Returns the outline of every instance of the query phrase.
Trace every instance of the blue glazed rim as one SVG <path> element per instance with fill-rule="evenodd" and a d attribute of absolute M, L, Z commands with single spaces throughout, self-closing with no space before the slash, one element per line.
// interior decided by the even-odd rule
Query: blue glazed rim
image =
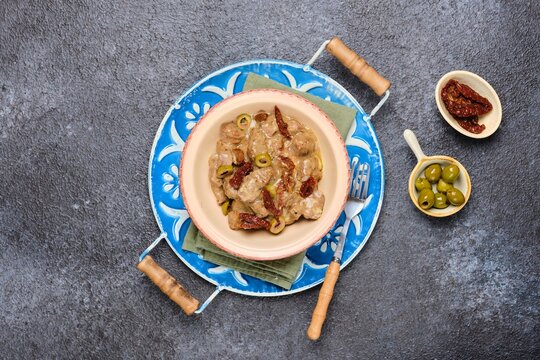
<path fill-rule="evenodd" d="M 308 65 L 303 65 L 285 60 L 265 59 L 251 60 L 232 64 L 211 73 L 200 80 L 193 85 L 181 95 L 169 109 L 164 116 L 154 137 L 150 157 L 148 168 L 148 186 L 152 210 L 158 226 L 161 231 L 161 237 L 165 239 L 169 246 L 185 265 L 202 278 L 216 286 L 221 290 L 225 290 L 244 295 L 262 297 L 270 297 L 290 295 L 296 293 L 304 291 L 319 284 L 324 280 L 324 276 L 319 279 L 299 288 L 277 292 L 259 292 L 239 289 L 229 286 L 222 285 L 217 281 L 207 276 L 181 256 L 169 238 L 169 234 L 165 231 L 154 201 L 154 197 L 152 191 L 152 166 L 154 162 L 156 149 L 158 141 L 161 137 L 165 126 L 171 114 L 176 108 L 177 105 L 199 87 L 211 78 L 238 67 L 259 64 L 270 64 L 285 65 L 297 68 L 303 69 L 310 72 L 331 84 L 345 96 L 349 102 L 364 114 L 363 119 L 367 124 L 372 139 L 377 149 L 378 159 L 380 163 L 380 194 L 379 201 L 370 226 L 365 235 L 363 240 L 359 245 L 341 265 L 341 269 L 345 268 L 361 251 L 369 239 L 378 221 L 384 198 L 385 177 L 384 168 L 384 160 L 379 140 L 370 122 L 370 117 L 351 94 L 337 82 L 327 75 L 322 73 Z"/>

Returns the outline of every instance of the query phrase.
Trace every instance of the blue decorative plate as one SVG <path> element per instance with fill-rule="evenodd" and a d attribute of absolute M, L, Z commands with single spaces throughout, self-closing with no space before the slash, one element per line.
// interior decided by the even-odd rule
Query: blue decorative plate
<path fill-rule="evenodd" d="M 357 110 L 356 120 L 353 124 L 346 141 L 347 149 L 351 161 L 367 162 L 371 165 L 370 193 L 367 203 L 360 216 L 353 219 L 344 250 L 342 268 L 346 266 L 360 251 L 367 241 L 376 223 L 383 202 L 384 180 L 383 159 L 378 141 L 368 115 L 350 94 L 340 85 L 329 77 L 310 67 L 285 61 L 271 60 L 258 60 L 234 64 L 211 74 L 197 83 L 182 95 L 166 114 L 156 134 L 151 153 L 148 174 L 149 189 L 152 208 L 158 224 L 169 245 L 183 262 L 200 276 L 222 289 L 253 296 L 278 296 L 300 292 L 316 285 L 323 281 L 326 268 L 332 257 L 345 217 L 343 213 L 333 229 L 307 251 L 301 270 L 291 289 L 287 291 L 275 285 L 205 261 L 199 255 L 182 250 L 183 239 L 191 221 L 184 205 L 179 187 L 179 169 L 184 143 L 189 133 L 201 116 L 213 106 L 225 98 L 242 91 L 245 80 L 249 73 L 256 73 L 291 87 L 352 108 Z"/>

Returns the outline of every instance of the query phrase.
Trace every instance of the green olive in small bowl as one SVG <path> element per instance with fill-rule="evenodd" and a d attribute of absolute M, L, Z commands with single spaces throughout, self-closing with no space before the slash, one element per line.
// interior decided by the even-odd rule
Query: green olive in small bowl
<path fill-rule="evenodd" d="M 412 201 L 418 209 L 429 216 L 438 217 L 446 217 L 455 214 L 465 206 L 469 199 L 471 192 L 471 182 L 469 174 L 463 165 L 454 158 L 446 156 L 426 156 L 423 152 L 414 133 L 408 129 L 404 131 L 404 137 L 409 146 L 416 156 L 418 161 L 409 178 L 408 189 L 409 194 Z M 425 184 L 428 183 L 433 187 L 430 194 Z M 442 202 L 443 197 L 445 199 L 447 206 Z"/>

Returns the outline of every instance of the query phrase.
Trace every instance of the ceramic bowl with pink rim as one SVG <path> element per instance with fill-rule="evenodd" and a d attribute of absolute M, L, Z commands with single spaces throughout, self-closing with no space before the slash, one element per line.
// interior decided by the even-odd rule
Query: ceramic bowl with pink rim
<path fill-rule="evenodd" d="M 230 97 L 215 105 L 201 118 L 188 137 L 181 160 L 180 177 L 180 185 L 184 202 L 192 221 L 202 234 L 218 247 L 233 255 L 252 260 L 272 260 L 284 258 L 297 254 L 308 248 L 327 234 L 339 217 L 347 200 L 350 178 L 349 160 L 344 142 L 339 132 L 331 120 L 315 105 L 304 98 L 287 92 L 271 89 L 260 89 L 243 92 Z M 282 113 L 297 120 L 314 131 L 318 139 L 323 165 L 323 175 L 318 187 L 325 197 L 325 203 L 322 216 L 316 220 L 302 219 L 288 226 L 280 233 L 275 235 L 263 230 L 233 230 L 229 227 L 227 217 L 223 215 L 210 186 L 208 160 L 215 150 L 221 124 L 233 120 L 241 113 L 251 114 L 263 110 L 272 113 L 274 106 L 278 106 Z"/>

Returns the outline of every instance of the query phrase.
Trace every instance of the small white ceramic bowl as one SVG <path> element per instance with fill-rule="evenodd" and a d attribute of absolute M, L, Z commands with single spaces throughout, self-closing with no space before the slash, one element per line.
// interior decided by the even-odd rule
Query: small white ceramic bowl
<path fill-rule="evenodd" d="M 436 86 L 435 93 L 435 97 L 438 109 L 443 117 L 455 130 L 468 137 L 479 139 L 488 137 L 494 133 L 499 127 L 502 117 L 502 107 L 498 95 L 488 82 L 479 76 L 471 72 L 458 70 L 450 72 L 444 75 L 439 81 Z M 488 99 L 493 106 L 492 110 L 486 114 L 479 116 L 479 124 L 485 124 L 485 129 L 479 134 L 474 134 L 464 129 L 447 110 L 442 100 L 441 91 L 446 84 L 450 79 L 454 79 L 459 82 L 469 86 L 479 94 Z"/>
<path fill-rule="evenodd" d="M 469 174 L 463 165 L 458 161 L 452 157 L 440 155 L 432 156 L 426 156 L 422 150 L 414 133 L 410 130 L 406 129 L 403 134 L 406 141 L 417 158 L 418 162 L 410 174 L 408 185 L 408 190 L 411 200 L 420 211 L 427 215 L 434 217 L 446 217 L 455 214 L 463 208 L 469 200 L 471 192 L 471 182 Z M 421 208 L 417 201 L 419 192 L 415 189 L 415 182 L 417 178 L 423 175 L 425 169 L 429 166 L 437 163 L 444 167 L 452 164 L 457 166 L 460 170 L 460 175 L 453 185 L 454 187 L 462 192 L 465 200 L 463 204 L 459 206 L 450 205 L 443 209 L 431 208 L 426 210 Z"/>
<path fill-rule="evenodd" d="M 323 237 L 332 227 L 340 216 L 347 198 L 350 180 L 349 160 L 344 141 L 332 121 L 315 105 L 302 97 L 287 92 L 270 89 L 260 89 L 240 93 L 226 99 L 212 107 L 199 121 L 186 141 L 181 162 L 180 184 L 184 203 L 193 222 L 206 238 L 225 251 L 240 257 L 255 260 L 271 260 L 285 258 L 299 253 L 308 248 Z M 237 114 L 254 113 L 260 110 L 272 112 L 276 104 L 282 113 L 296 119 L 314 131 L 318 139 L 323 162 L 323 176 L 318 188 L 325 195 L 325 203 L 322 216 L 316 220 L 301 220 L 288 226 L 279 234 L 275 235 L 263 230 L 251 231 L 236 231 L 229 228 L 227 218 L 223 215 L 211 189 L 208 177 L 208 159 L 215 151 L 221 124 L 236 118 Z"/>

